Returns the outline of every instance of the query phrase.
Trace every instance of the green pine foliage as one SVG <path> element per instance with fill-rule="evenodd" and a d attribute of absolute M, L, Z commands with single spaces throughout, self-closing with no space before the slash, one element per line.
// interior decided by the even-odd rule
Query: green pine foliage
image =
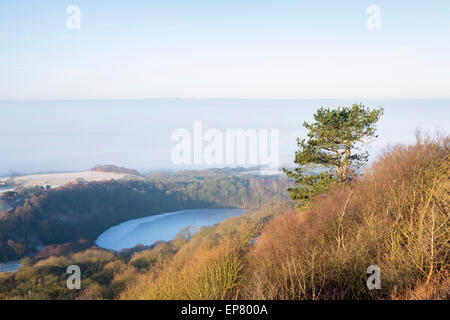
<path fill-rule="evenodd" d="M 340 107 L 336 109 L 324 108 L 319 108 L 314 116 L 315 121 L 311 123 L 306 122 L 302 125 L 308 130 L 307 139 L 297 139 L 298 150 L 295 154 L 295 163 L 297 167 L 293 170 L 283 169 L 286 175 L 294 180 L 295 186 L 288 189 L 292 199 L 299 200 L 299 204 L 302 204 L 315 195 L 325 192 L 331 184 L 338 182 L 349 182 L 363 165 L 368 161 L 368 152 L 363 150 L 364 145 L 376 137 L 376 124 L 384 112 L 382 108 L 371 110 L 361 104 L 353 104 L 352 107 Z"/>

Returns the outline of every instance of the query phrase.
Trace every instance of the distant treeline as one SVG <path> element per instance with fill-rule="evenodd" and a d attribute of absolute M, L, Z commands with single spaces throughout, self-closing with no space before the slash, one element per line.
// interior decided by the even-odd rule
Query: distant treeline
<path fill-rule="evenodd" d="M 95 171 L 108 172 L 123 173 L 133 175 L 140 176 L 140 172 L 134 169 L 131 169 L 123 167 L 121 167 L 114 165 L 108 164 L 106 165 L 97 165 L 90 170 Z"/>
<path fill-rule="evenodd" d="M 0 261 L 17 259 L 34 252 L 39 245 L 57 244 L 78 239 L 94 240 L 109 227 L 128 220 L 183 209 L 222 207 L 255 208 L 265 203 L 288 199 L 285 192 L 287 181 L 283 179 L 251 177 L 237 177 L 217 176 L 186 182 L 146 182 L 137 180 L 97 182 L 80 185 L 73 185 L 51 190 L 41 189 L 30 189 L 14 194 L 14 201 L 21 204 L 10 211 L 0 215 Z"/>

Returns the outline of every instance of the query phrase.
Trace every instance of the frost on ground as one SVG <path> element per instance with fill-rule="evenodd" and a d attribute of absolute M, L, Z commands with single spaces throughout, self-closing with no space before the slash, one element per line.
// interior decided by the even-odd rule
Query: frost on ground
<path fill-rule="evenodd" d="M 45 186 L 49 185 L 53 188 L 59 187 L 70 183 L 74 183 L 78 181 L 84 181 L 88 182 L 95 181 L 102 181 L 114 179 L 121 179 L 130 174 L 122 173 L 111 172 L 91 171 L 85 171 L 81 172 L 60 173 L 44 174 L 38 174 L 21 176 L 12 178 L 12 181 L 15 187 L 26 187 Z M 8 190 L 3 190 L 4 192 Z"/>

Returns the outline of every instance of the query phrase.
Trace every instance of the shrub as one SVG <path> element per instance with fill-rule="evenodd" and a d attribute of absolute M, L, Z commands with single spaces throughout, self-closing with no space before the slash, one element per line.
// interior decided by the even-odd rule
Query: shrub
<path fill-rule="evenodd" d="M 450 230 L 449 138 L 443 136 L 432 138 L 419 136 L 415 145 L 389 147 L 385 152 L 360 179 L 349 186 L 335 186 L 326 195 L 316 198 L 310 208 L 299 213 L 289 212 L 280 215 L 268 223 L 248 257 L 240 298 L 275 299 L 310 299 L 449 298 L 448 275 L 448 261 Z M 366 286 L 366 268 L 370 265 L 377 265 L 381 268 L 382 290 L 369 291 Z"/>

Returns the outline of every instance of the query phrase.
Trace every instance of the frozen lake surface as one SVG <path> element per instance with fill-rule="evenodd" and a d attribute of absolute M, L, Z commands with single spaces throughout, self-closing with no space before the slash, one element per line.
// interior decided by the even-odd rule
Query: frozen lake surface
<path fill-rule="evenodd" d="M 5 273 L 16 271 L 22 267 L 20 263 L 16 261 L 11 261 L 4 263 L 0 263 L 0 273 L 4 272 Z"/>
<path fill-rule="evenodd" d="M 126 248 L 131 248 L 138 244 L 150 245 L 159 240 L 167 241 L 173 240 L 177 233 L 182 229 L 189 226 L 197 228 L 204 226 L 210 226 L 220 222 L 228 218 L 241 215 L 244 211 L 243 209 L 192 209 L 172 212 L 131 220 L 112 227 L 108 229 L 97 238 L 96 244 L 101 247 L 113 250 L 120 250 Z"/>

